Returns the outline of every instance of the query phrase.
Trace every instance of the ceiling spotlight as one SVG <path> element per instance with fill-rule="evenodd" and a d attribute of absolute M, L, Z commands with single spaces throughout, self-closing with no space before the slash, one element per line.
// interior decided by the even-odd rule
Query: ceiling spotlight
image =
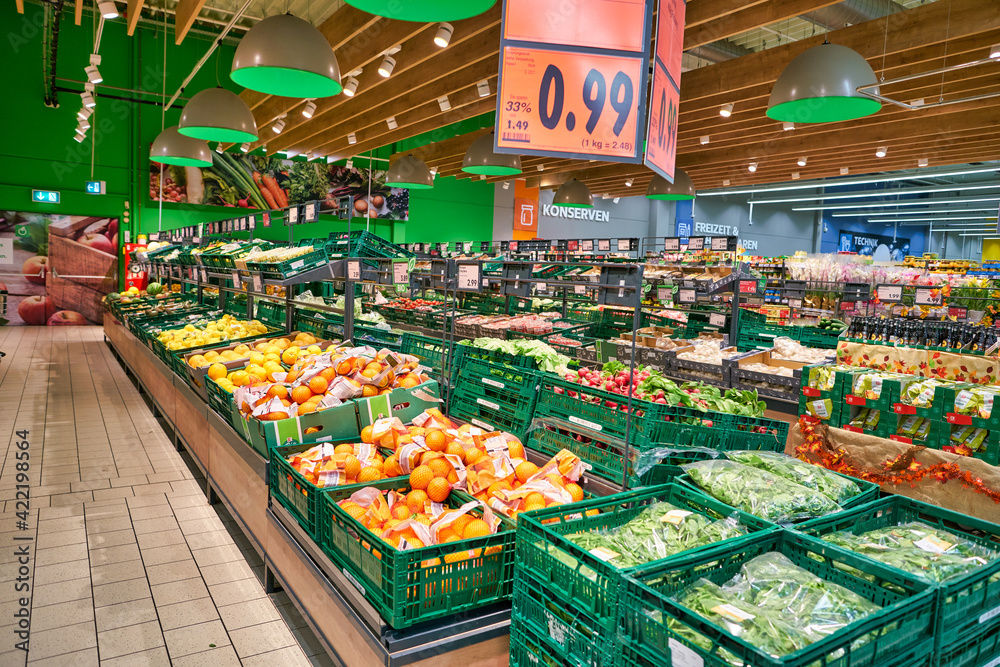
<path fill-rule="evenodd" d="M 801 167 L 805 167 L 807 164 L 807 157 L 803 156 L 804 157 L 800 157 L 796 164 Z"/>
<path fill-rule="evenodd" d="M 85 128 L 80 125 L 78 125 L 75 130 L 78 135 L 85 135 L 87 130 L 87 128 Z"/>
<path fill-rule="evenodd" d="M 787 122 L 783 122 L 783 126 L 782 127 L 783 131 L 787 131 L 794 130 L 795 128 L 794 122 L 786 121 Z"/>
<path fill-rule="evenodd" d="M 798 172 L 792 172 L 791 176 L 792 180 L 798 180 L 800 177 L 800 173 Z"/>
<path fill-rule="evenodd" d="M 397 122 L 394 116 L 387 119 L 386 120 L 387 125 L 390 130 L 395 130 L 398 126 Z"/>
<path fill-rule="evenodd" d="M 439 24 L 438 29 L 434 38 L 434 43 L 439 47 L 444 48 L 448 46 L 454 31 L 453 27 L 450 23 L 444 22 Z"/>
<path fill-rule="evenodd" d="M 445 112 L 451 109 L 451 105 L 447 95 L 438 98 L 437 101 L 439 105 L 440 111 Z"/>
<path fill-rule="evenodd" d="M 634 180 L 633 178 L 628 178 L 627 180 L 626 178 L 625 185 L 628 187 L 632 187 Z"/>
<path fill-rule="evenodd" d="M 88 129 L 92 126 L 91 125 L 88 119 L 79 119 L 78 124 L 79 127 L 84 129 L 84 130 Z"/>
<path fill-rule="evenodd" d="M 508 190 L 510 185 L 510 182 L 508 181 L 504 181 L 503 184 L 503 188 L 504 190 Z"/>
<path fill-rule="evenodd" d="M 841 167 L 840 170 L 840 175 L 844 176 L 849 174 L 849 167 Z"/>
<path fill-rule="evenodd" d="M 536 166 L 537 171 L 540 171 L 538 172 L 544 171 L 545 166 L 544 164 L 540 164 Z"/>
<path fill-rule="evenodd" d="M 486 180 L 486 175 L 484 174 L 480 174 L 479 176 L 479 180 Z"/>
<path fill-rule="evenodd" d="M 734 109 L 734 104 L 728 103 L 721 107 L 719 112 L 722 117 L 730 117 Z"/>
<path fill-rule="evenodd" d="M 909 103 L 912 108 L 911 110 L 915 110 L 919 108 L 924 106 L 925 102 L 926 101 L 923 98 L 912 100 Z"/>
<path fill-rule="evenodd" d="M 924 158 L 922 158 L 918 160 L 918 167 L 927 167 L 929 163 L 928 159 Z"/>
<path fill-rule="evenodd" d="M 386 54 L 381 64 L 378 66 L 378 74 L 384 78 L 388 78 L 392 73 L 396 63 L 395 59 L 391 55 Z"/>
<path fill-rule="evenodd" d="M 107 20 L 117 18 L 119 15 L 115 2 L 112 0 L 100 0 L 98 3 L 99 10 L 103 18 Z"/>
<path fill-rule="evenodd" d="M 240 147 L 240 150 L 245 153 L 249 151 L 250 147 L 250 142 L 245 142 L 247 143 L 243 143 Z"/>
<path fill-rule="evenodd" d="M 438 172 L 438 168 L 436 167 L 431 167 L 430 170 L 431 175 L 436 178 L 436 176 Z"/>
<path fill-rule="evenodd" d="M 302 110 L 302 115 L 310 120 L 312 118 L 317 108 L 315 102 L 309 99 L 306 104 Z"/>
<path fill-rule="evenodd" d="M 345 165 L 347 169 L 352 169 L 353 167 L 353 159 L 349 159 L 346 161 L 346 165 Z"/>
<path fill-rule="evenodd" d="M 886 157 L 888 148 L 884 146 L 880 147 L 878 147 L 875 154 L 877 158 L 882 158 Z"/>
<path fill-rule="evenodd" d="M 344 86 L 343 92 L 346 96 L 350 97 L 354 96 L 357 90 L 359 83 L 358 79 L 352 76 L 350 76 Z"/>
<path fill-rule="evenodd" d="M 477 83 L 477 88 L 478 95 L 481 99 L 490 95 L 490 89 L 489 84 L 487 80 L 484 80 Z"/>
<path fill-rule="evenodd" d="M 723 182 L 723 186 L 729 186 L 731 182 L 729 179 L 724 179 Z"/>
<path fill-rule="evenodd" d="M 284 114 L 282 114 L 272 126 L 272 130 L 276 133 L 281 133 L 285 126 Z"/>
<path fill-rule="evenodd" d="M 748 170 L 752 173 L 756 172 L 759 163 L 753 162 L 748 165 Z"/>
<path fill-rule="evenodd" d="M 84 106 L 90 108 L 95 107 L 96 103 L 92 95 L 89 91 L 84 91 L 81 95 L 82 102 Z"/>
<path fill-rule="evenodd" d="M 78 133 L 74 135 L 74 140 L 78 142 L 78 143 L 82 143 L 86 137 L 85 134 L 80 134 Z"/>
<path fill-rule="evenodd" d="M 78 112 L 78 118 L 83 119 L 89 118 L 89 116 L 93 114 L 93 109 L 84 105 Z"/>
<path fill-rule="evenodd" d="M 613 203 L 618 204 L 620 200 L 620 197 L 616 197 L 613 199 Z"/>
<path fill-rule="evenodd" d="M 102 83 L 103 79 L 96 65 L 89 65 L 85 67 L 85 72 L 90 83 L 95 84 Z"/>
<path fill-rule="evenodd" d="M 700 144 L 702 145 L 706 145 L 710 143 L 710 135 L 700 136 Z"/>
<path fill-rule="evenodd" d="M 357 139 L 356 134 L 352 132 L 347 135 L 347 137 L 348 143 L 352 145 L 357 143 Z"/>
<path fill-rule="evenodd" d="M 990 50 L 989 57 L 995 59 L 1000 57 L 1000 44 L 998 44 L 993 46 Z"/>
<path fill-rule="evenodd" d="M 216 147 L 215 150 L 218 154 L 222 154 L 224 151 L 220 142 Z"/>

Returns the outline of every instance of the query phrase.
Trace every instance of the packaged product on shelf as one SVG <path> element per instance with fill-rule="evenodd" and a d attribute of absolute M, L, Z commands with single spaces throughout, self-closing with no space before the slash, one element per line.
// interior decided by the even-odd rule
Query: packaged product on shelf
<path fill-rule="evenodd" d="M 933 378 L 927 379 L 920 379 L 908 385 L 905 390 L 901 395 L 901 402 L 906 405 L 918 408 L 932 408 L 936 388 L 954 386 L 959 384 L 955 382 Z"/>
<path fill-rule="evenodd" d="M 880 421 L 881 413 L 879 410 L 869 410 L 864 420 L 863 426 L 864 430 L 873 431 L 878 427 Z"/>
<path fill-rule="evenodd" d="M 980 450 L 986 440 L 988 433 L 985 429 L 968 426 L 952 426 L 949 438 L 949 445 L 954 449 L 955 453 L 964 454 L 968 451 L 972 452 L 976 452 Z"/>
<path fill-rule="evenodd" d="M 914 441 L 922 441 L 926 440 L 929 434 L 931 425 L 931 420 L 924 418 L 911 415 L 900 420 L 897 425 L 896 434 Z"/>
<path fill-rule="evenodd" d="M 871 412 L 878 412 L 867 408 L 861 408 L 855 416 L 853 416 L 849 423 L 849 426 L 860 429 L 864 429 L 866 421 L 867 421 Z"/>
<path fill-rule="evenodd" d="M 988 420 L 991 416 L 996 394 L 1000 389 L 982 387 L 973 387 L 956 392 L 954 406 L 956 414 L 968 415 Z"/>

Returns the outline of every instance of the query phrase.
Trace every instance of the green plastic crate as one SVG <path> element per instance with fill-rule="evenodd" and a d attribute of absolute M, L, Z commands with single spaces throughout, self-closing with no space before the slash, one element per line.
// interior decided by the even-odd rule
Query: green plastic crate
<path fill-rule="evenodd" d="M 533 413 L 537 397 L 538 375 L 534 371 L 517 368 L 512 368 L 475 358 L 465 357 L 457 369 L 456 396 L 462 396 L 493 409 L 508 408 L 516 412 L 526 412 Z"/>
<path fill-rule="evenodd" d="M 925 582 L 853 554 L 832 550 L 818 539 L 784 530 L 757 534 L 740 543 L 701 550 L 665 563 L 645 567 L 622 579 L 619 631 L 639 655 L 657 665 L 671 664 L 673 660 L 700 659 L 707 667 L 731 667 L 719 653 L 723 648 L 745 664 L 757 667 L 805 667 L 818 664 L 827 667 L 897 667 L 925 658 L 933 650 L 935 593 Z M 884 608 L 797 652 L 779 659 L 728 633 L 674 601 L 672 596 L 703 578 L 720 585 L 739 573 L 743 562 L 772 551 L 781 552 L 795 564 L 824 579 L 842 585 Z M 712 644 L 709 652 L 668 628 L 669 618 L 700 634 Z M 844 566 L 858 569 L 871 581 L 842 570 Z"/>
<path fill-rule="evenodd" d="M 392 351 L 400 351 L 403 335 L 402 331 L 379 329 L 379 328 L 355 324 L 354 331 L 353 342 L 357 344 L 369 344 L 375 347 L 388 349 Z"/>
<path fill-rule="evenodd" d="M 944 419 L 949 423 L 959 425 L 969 425 L 990 430 L 1000 430 L 1000 391 L 987 387 L 968 384 L 962 384 L 952 388 L 944 387 L 935 392 L 934 404 L 936 404 L 939 396 L 944 399 L 939 405 Z M 977 415 L 961 414 L 956 407 L 956 402 L 966 398 L 968 391 L 976 388 L 995 393 L 995 404 L 988 417 L 984 418 Z"/>
<path fill-rule="evenodd" d="M 461 368 L 466 358 L 474 358 L 532 371 L 536 369 L 537 365 L 533 357 L 508 354 L 500 350 L 493 350 L 475 347 L 464 343 L 456 343 L 455 350 L 454 368 Z"/>
<path fill-rule="evenodd" d="M 284 458 L 289 455 L 300 452 L 316 446 L 316 443 L 305 444 L 295 443 L 287 445 L 269 447 L 269 465 L 268 478 L 271 497 L 276 500 L 289 511 L 317 544 L 320 538 L 320 525 L 319 512 L 322 490 L 310 482 Z"/>
<path fill-rule="evenodd" d="M 936 428 L 932 427 L 931 433 L 923 444 L 931 448 L 946 451 L 952 451 L 953 444 L 950 439 L 953 429 L 968 428 L 962 425 L 955 425 L 944 422 L 935 423 Z M 991 465 L 1000 465 L 1000 431 L 992 430 L 987 432 L 986 438 L 978 451 L 973 452 L 972 457 L 983 461 Z"/>
<path fill-rule="evenodd" d="M 449 416 L 457 417 L 474 425 L 489 431 L 499 430 L 508 432 L 516 436 L 523 441 L 530 425 L 533 413 L 529 410 L 523 410 L 519 411 L 501 407 L 494 409 L 495 404 L 487 399 L 473 398 L 457 392 L 451 395 L 448 411 Z"/>
<path fill-rule="evenodd" d="M 640 568 L 617 568 L 567 539 L 565 535 L 586 530 L 615 528 L 627 523 L 655 501 L 667 501 L 679 508 L 716 519 L 737 515 L 741 524 L 754 533 L 759 531 L 770 532 L 777 530 L 773 524 L 735 510 L 708 496 L 676 484 L 666 484 L 534 511 L 519 516 L 517 541 L 518 567 L 535 579 L 556 599 L 588 614 L 605 633 L 614 633 L 618 623 L 621 585 L 624 577 Z M 655 562 L 664 565 L 711 547 L 708 546 L 676 554 Z M 714 546 L 735 549 L 752 536 L 746 535 L 721 542 Z M 581 514 L 592 509 L 600 510 L 598 514 L 581 518 Z"/>
<path fill-rule="evenodd" d="M 417 357 L 421 364 L 431 369 L 439 376 L 443 372 L 444 362 L 446 358 L 448 343 L 440 339 L 433 338 L 410 332 L 404 332 L 401 340 L 400 352 Z"/>
<path fill-rule="evenodd" d="M 232 425 L 231 417 L 233 400 L 233 395 L 228 392 L 224 389 L 214 380 L 206 376 L 205 386 L 208 397 L 208 402 L 210 407 L 223 417 L 226 422 Z"/>
<path fill-rule="evenodd" d="M 325 249 L 321 247 L 299 257 L 279 262 L 270 262 L 264 263 L 246 262 L 247 269 L 253 271 L 259 271 L 264 277 L 281 280 L 289 278 L 325 265 L 329 260 Z"/>
<path fill-rule="evenodd" d="M 936 655 L 933 664 L 939 667 L 997 667 L 1000 663 L 1000 627 L 980 637 L 975 641 L 958 643 L 949 648 L 940 650 Z"/>
<path fill-rule="evenodd" d="M 862 391 L 861 387 L 855 388 L 863 374 L 853 376 L 852 386 L 845 387 L 844 401 L 847 405 L 868 407 L 884 412 L 891 412 L 895 404 L 900 403 L 902 394 L 908 385 L 923 379 L 916 376 L 899 374 L 902 376 L 884 379 L 876 397 L 869 398 L 865 396 L 856 395 L 855 391 Z"/>
<path fill-rule="evenodd" d="M 897 495 L 892 496 L 831 516 L 814 519 L 797 526 L 795 530 L 822 539 L 823 535 L 848 530 L 856 534 L 906 523 L 917 522 L 951 532 L 987 548 L 1000 551 L 1000 526 L 939 507 Z M 934 587 L 938 597 L 936 619 L 937 652 L 950 653 L 961 646 L 974 644 L 985 636 L 1000 630 L 1000 560 L 994 560 L 966 574 L 950 578 Z"/>
<path fill-rule="evenodd" d="M 321 533 L 319 544 L 325 553 L 352 578 L 367 600 L 394 629 L 405 628 L 420 622 L 471 611 L 488 604 L 508 599 L 512 591 L 515 552 L 514 547 L 515 531 L 503 520 L 496 534 L 445 544 L 400 551 L 380 542 L 369 530 L 335 504 L 357 490 L 346 487 L 334 487 L 323 491 L 320 502 Z M 409 491 L 406 477 L 379 481 L 366 485 L 383 490 Z M 461 507 L 462 499 L 454 493 L 446 502 L 449 507 Z M 476 551 L 472 558 L 458 559 L 453 554 L 469 550 Z"/>

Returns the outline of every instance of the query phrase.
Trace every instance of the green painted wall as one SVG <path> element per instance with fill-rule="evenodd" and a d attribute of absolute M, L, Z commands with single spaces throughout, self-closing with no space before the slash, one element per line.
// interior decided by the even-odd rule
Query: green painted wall
<path fill-rule="evenodd" d="M 43 7 L 27 2 L 24 15 L 17 15 L 14 2 L 0 2 L 0 24 L 7 28 L 6 38 L 0 41 L 0 61 L 4 66 L 6 96 L 0 132 L 0 209 L 61 214 L 115 216 L 129 210 L 132 233 L 154 231 L 161 225 L 164 230 L 246 214 L 242 209 L 171 204 L 160 205 L 149 200 L 148 147 L 162 127 L 160 106 L 113 99 L 102 95 L 136 96 L 110 87 L 144 91 L 143 99 L 158 102 L 166 71 L 166 95 L 170 97 L 210 45 L 208 36 L 190 33 L 181 46 L 174 45 L 172 27 L 165 33 L 140 27 L 131 38 L 126 35 L 124 20 L 105 22 L 101 45 L 103 83 L 98 86 L 98 103 L 89 136 L 82 144 L 72 140 L 81 99 L 76 91 L 57 94 L 58 108 L 46 108 L 43 103 L 42 61 Z M 432 191 L 414 195 L 409 222 L 373 221 L 373 231 L 398 243 L 492 238 L 493 188 L 486 184 L 441 177 Z M 93 47 L 94 18 L 85 10 L 82 26 L 74 25 L 72 8 L 61 13 L 55 85 L 80 91 L 86 77 L 83 71 Z M 228 76 L 234 47 L 223 45 L 188 85 L 183 97 L 219 83 L 238 92 Z M 330 231 L 347 230 L 347 222 L 322 221 L 295 229 L 295 238 L 325 237 Z M 62 202 L 56 206 L 32 203 L 31 188 L 60 190 Z M 91 179 L 93 162 L 93 179 L 107 181 L 107 196 L 85 195 L 84 182 Z M 182 109 L 177 103 L 166 115 L 165 126 L 176 125 Z M 260 231 L 264 237 L 287 238 L 286 228 Z M 355 219 L 351 228 L 365 224 L 365 219 Z M 166 65 L 164 69 L 164 36 L 166 40 Z"/>

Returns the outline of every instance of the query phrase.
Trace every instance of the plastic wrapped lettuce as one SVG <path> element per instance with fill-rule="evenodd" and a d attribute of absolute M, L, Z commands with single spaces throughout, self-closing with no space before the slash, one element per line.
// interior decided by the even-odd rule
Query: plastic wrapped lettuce
<path fill-rule="evenodd" d="M 793 563 L 781 553 L 771 552 L 752 559 L 743 565 L 739 574 L 720 587 L 702 578 L 674 597 L 677 602 L 743 640 L 776 657 L 781 657 L 806 647 L 879 610 L 879 606 L 842 586 L 820 578 Z M 668 625 L 675 632 L 707 650 L 711 648 L 711 642 L 679 621 L 668 619 Z M 742 665 L 732 654 L 723 652 L 723 657 L 734 665 Z"/>
<path fill-rule="evenodd" d="M 856 483 L 822 467 L 776 452 L 758 451 L 733 451 L 725 453 L 728 459 L 759 469 L 765 470 L 802 485 L 816 490 L 839 504 L 861 494 L 861 490 Z"/>
<path fill-rule="evenodd" d="M 856 534 L 850 531 L 841 531 L 821 536 L 824 541 L 880 561 L 885 564 L 937 583 L 943 582 L 949 578 L 967 573 L 1000 557 L 1000 551 L 982 546 L 964 537 L 923 523 L 912 522 L 863 532 Z"/>
<path fill-rule="evenodd" d="M 652 504 L 627 523 L 613 530 L 598 530 L 569 534 L 565 538 L 618 568 L 628 568 L 664 558 L 687 550 L 721 541 L 728 538 L 748 534 L 748 530 L 738 522 L 735 516 L 718 520 L 714 520 L 666 502 L 657 502 Z"/>
<path fill-rule="evenodd" d="M 838 504 L 820 492 L 769 472 L 729 460 L 713 460 L 690 463 L 682 466 L 693 482 L 705 492 L 723 502 L 766 520 L 778 523 L 787 523 L 812 518 L 841 510 Z"/>
<path fill-rule="evenodd" d="M 539 340 L 518 339 L 509 341 L 494 338 L 484 337 L 475 339 L 469 343 L 462 344 L 470 344 L 474 347 L 492 350 L 498 350 L 512 355 L 533 357 L 538 368 L 543 371 L 553 372 L 558 368 L 567 366 L 571 360 L 568 356 L 560 354 L 547 344 Z"/>

